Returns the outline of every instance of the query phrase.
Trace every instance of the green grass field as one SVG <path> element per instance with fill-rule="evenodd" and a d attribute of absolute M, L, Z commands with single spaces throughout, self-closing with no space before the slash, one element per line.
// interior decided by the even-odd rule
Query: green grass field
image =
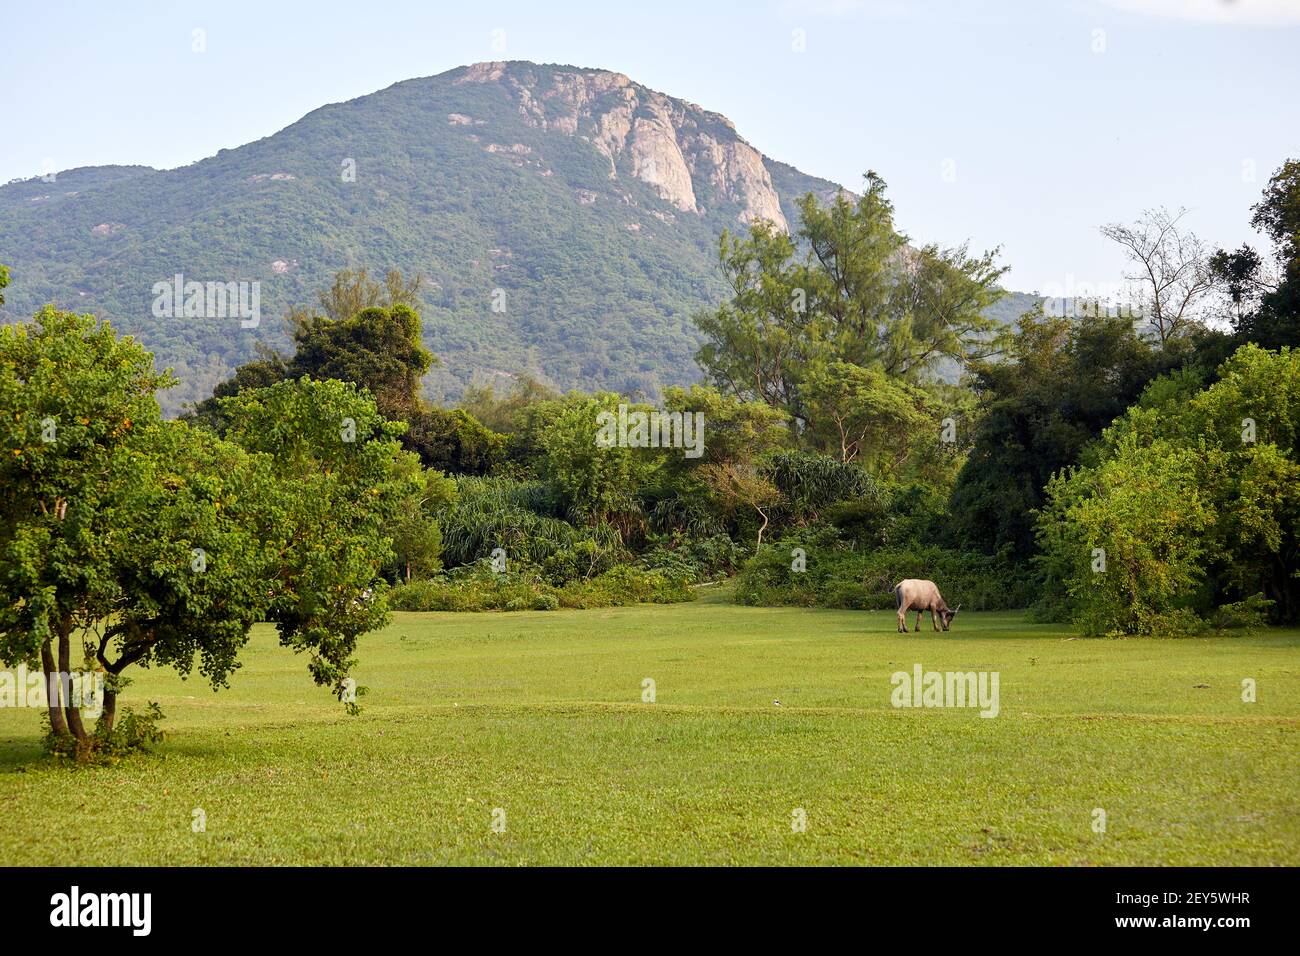
<path fill-rule="evenodd" d="M 1292 629 L 1236 638 L 1088 640 L 1005 613 L 963 614 L 948 634 L 895 634 L 893 613 L 740 608 L 716 591 L 690 605 L 507 614 L 395 614 L 392 626 L 363 640 L 357 679 L 369 692 L 356 719 L 308 679 L 303 661 L 277 645 L 271 628 L 258 626 L 230 689 L 217 694 L 196 680 L 138 670 L 122 704 L 162 703 L 169 737 L 158 749 L 115 765 L 78 770 L 54 765 L 41 755 L 37 711 L 0 709 L 0 862 L 9 865 L 158 864 L 1300 864 L 1300 633 Z M 973 709 L 894 709 L 890 674 L 920 663 L 928 670 L 999 671 L 1001 715 L 985 720 Z M 1242 679 L 1257 680 L 1258 702 L 1241 702 Z M 656 681 L 656 702 L 641 702 L 644 678 Z M 1093 832 L 1095 807 L 1108 815 L 1105 834 Z M 806 831 L 791 828 L 795 807 L 806 812 Z M 195 808 L 206 813 L 206 832 L 193 832 Z M 495 808 L 504 810 L 504 833 L 492 829 Z"/>

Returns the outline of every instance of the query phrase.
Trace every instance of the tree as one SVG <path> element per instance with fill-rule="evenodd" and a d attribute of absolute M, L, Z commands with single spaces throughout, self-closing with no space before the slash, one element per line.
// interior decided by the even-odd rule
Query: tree
<path fill-rule="evenodd" d="M 406 279 L 399 270 L 388 270 L 382 283 L 370 279 L 366 269 L 357 270 L 341 270 L 336 273 L 330 288 L 318 294 L 318 303 L 326 319 L 332 321 L 344 321 L 367 309 L 378 308 L 389 310 L 400 304 L 414 310 L 418 303 L 423 276 Z M 288 320 L 296 329 L 310 323 L 314 316 L 309 308 L 295 307 L 289 310 Z"/>
<path fill-rule="evenodd" d="M 118 338 L 107 323 L 47 308 L 29 325 L 0 329 L 0 436 L 5 448 L 0 464 L 6 495 L 0 516 L 0 658 L 5 664 L 36 661 L 57 690 L 48 703 L 55 746 L 86 756 L 112 746 L 117 697 L 130 664 L 170 666 L 187 675 L 195 665 L 215 688 L 225 685 L 254 620 L 272 621 L 286 645 L 311 654 L 311 674 L 342 697 L 357 635 L 382 624 L 386 611 L 377 571 L 391 559 L 389 528 L 408 483 L 391 469 L 401 426 L 381 419 L 369 397 L 342 383 L 286 382 L 224 400 L 230 441 L 182 422 L 162 422 L 154 391 L 172 380 L 152 371 L 153 357 L 130 338 Z M 78 635 L 87 651 L 87 667 L 106 674 L 103 711 L 92 734 L 58 677 L 73 673 L 72 641 Z"/>
<path fill-rule="evenodd" d="M 72 669 L 72 635 L 106 617 L 118 595 L 113 573 L 115 546 L 122 547 L 123 514 L 130 515 L 130 495 L 161 417 L 152 393 L 172 380 L 152 370 L 152 357 L 131 339 L 119 339 L 108 324 L 48 307 L 37 313 L 32 324 L 0 327 L 0 436 L 0 483 L 6 491 L 0 506 L 0 658 L 8 665 L 39 660 L 48 689 Z M 64 708 L 57 693 L 48 699 L 51 731 L 60 738 L 71 733 L 81 742 L 90 740 L 77 707 Z"/>
<path fill-rule="evenodd" d="M 358 636 L 386 624 L 387 610 L 380 573 L 392 560 L 392 531 L 401 503 L 419 488 L 419 478 L 394 467 L 405 425 L 381 416 L 372 397 L 352 383 L 306 379 L 285 382 L 223 400 L 223 412 L 231 423 L 229 438 L 251 452 L 268 456 L 273 477 L 284 491 L 285 505 L 271 534 L 278 546 L 276 563 L 269 577 L 268 605 L 264 619 L 276 625 L 282 645 L 310 655 L 309 670 L 317 684 L 329 687 L 342 699 Z"/>
<path fill-rule="evenodd" d="M 558 491 L 565 511 L 573 522 L 595 526 L 603 522 L 617 528 L 625 537 L 642 523 L 643 517 L 637 494 L 660 469 L 665 453 L 658 448 L 633 446 L 619 443 L 603 444 L 598 441 L 602 412 L 616 416 L 619 405 L 628 403 L 617 393 L 599 392 L 592 395 L 572 393 L 555 403 L 536 407 L 539 443 L 542 451 L 536 466 L 539 476 Z M 650 411 L 646 405 L 627 405 L 628 414 Z"/>
<path fill-rule="evenodd" d="M 718 500 L 726 513 L 733 514 L 740 509 L 752 508 L 761 520 L 757 533 L 755 549 L 761 548 L 763 535 L 770 521 L 768 509 L 781 500 L 781 494 L 774 484 L 760 473 L 752 463 L 710 462 L 699 467 L 700 477 Z"/>
<path fill-rule="evenodd" d="M 1040 523 L 1048 580 L 1063 579 L 1077 622 L 1090 634 L 1137 634 L 1158 630 L 1162 616 L 1201 582 L 1205 548 L 1200 537 L 1212 520 L 1211 511 L 1197 486 L 1193 450 L 1165 445 L 1141 450 L 1131 439 L 1117 443 L 1111 456 L 1098 466 L 1061 473 L 1047 484 L 1048 503 Z"/>
<path fill-rule="evenodd" d="M 392 530 L 397 576 L 407 582 L 441 569 L 442 536 L 439 518 L 455 501 L 457 496 L 456 482 L 441 472 L 423 469 L 417 456 L 408 453 L 399 457 L 394 467 L 403 475 L 412 478 L 413 492 L 402 499 L 398 508 L 398 515 Z"/>
<path fill-rule="evenodd" d="M 501 460 L 504 446 L 504 438 L 485 427 L 465 410 L 425 407 L 413 413 L 409 418 L 410 428 L 403 438 L 403 445 L 417 453 L 425 467 L 457 475 L 485 475 L 494 470 Z"/>
<path fill-rule="evenodd" d="M 383 286 L 367 279 L 365 269 L 355 273 L 345 270 L 337 273 L 331 289 L 319 295 L 324 314 L 314 314 L 304 308 L 292 309 L 289 316 L 296 349 L 291 358 L 259 345 L 259 359 L 239 367 L 232 378 L 217 385 L 211 398 L 198 404 L 192 416 L 220 432 L 225 428 L 217 413 L 220 399 L 231 397 L 246 389 L 264 387 L 280 381 L 305 377 L 330 378 L 356 383 L 372 392 L 382 414 L 391 419 L 409 420 L 424 407 L 420 396 L 421 380 L 437 360 L 421 343 L 421 320 L 413 305 L 420 280 L 405 281 L 399 272 L 390 271 Z"/>
<path fill-rule="evenodd" d="M 1184 208 L 1173 214 L 1163 207 L 1146 211 L 1134 225 L 1112 223 L 1101 228 L 1101 234 L 1121 245 L 1133 268 L 1125 277 L 1139 286 L 1138 296 L 1141 312 L 1151 324 L 1162 344 L 1185 331 L 1197 318 L 1197 307 L 1212 289 L 1213 283 L 1204 246 L 1195 235 L 1179 224 L 1187 212 Z"/>
<path fill-rule="evenodd" d="M 876 473 L 893 473 L 905 462 L 914 446 L 928 433 L 939 433 L 938 419 L 930 412 L 928 397 L 922 390 L 890 376 L 878 368 L 866 368 L 843 362 L 835 362 L 811 372 L 803 389 L 804 399 L 815 426 L 808 434 L 821 450 L 838 455 L 842 462 L 857 461 Z"/>
<path fill-rule="evenodd" d="M 0 305 L 4 304 L 4 299 L 3 290 L 9 283 L 9 273 L 8 269 L 4 264 L 0 263 Z"/>
<path fill-rule="evenodd" d="M 873 173 L 867 173 L 867 191 L 855 203 L 842 195 L 825 207 L 811 194 L 800 200 L 802 223 L 798 236 L 808 251 L 800 260 L 794 240 L 761 221 L 753 224 L 746 240 L 722 234 L 719 263 L 732 291 L 731 299 L 713 312 L 695 317 L 704 339 L 696 358 L 714 385 L 731 395 L 760 400 L 786 413 L 799 430 L 815 425 L 800 388 L 813 368 L 836 362 L 877 369 L 894 378 L 917 383 L 943 361 L 968 362 L 998 350 L 997 325 L 984 311 L 1004 294 L 996 285 L 1005 270 L 995 265 L 996 251 L 973 258 L 964 246 L 944 251 L 933 245 L 914 250 L 894 227 L 892 206 L 885 197 L 885 183 Z"/>
<path fill-rule="evenodd" d="M 1062 583 L 1078 616 L 1096 630 L 1135 633 L 1158 629 L 1162 616 L 1183 609 L 1203 614 L 1220 604 L 1263 594 L 1283 621 L 1300 617 L 1300 384 L 1300 353 L 1287 348 L 1276 354 L 1247 343 L 1223 364 L 1214 383 L 1202 389 L 1193 377 L 1182 374 L 1156 380 L 1132 408 L 1107 431 L 1086 464 L 1051 480 L 1039 530 L 1048 581 Z M 1091 566 L 1093 548 L 1105 549 L 1104 572 Z"/>
<path fill-rule="evenodd" d="M 1099 316 L 1078 323 L 1032 311 L 1020 319 L 1005 360 L 975 363 L 973 384 L 983 409 L 966 461 L 959 472 L 950 500 L 951 526 L 962 545 L 991 554 L 1009 546 L 1019 558 L 1028 559 L 1036 550 L 1033 513 L 1043 502 L 1043 489 L 1052 474 L 1078 462 L 1084 448 L 1133 402 L 1152 379 L 1188 359 L 1183 350 L 1190 342 L 1158 350 L 1138 335 L 1127 318 Z"/>
<path fill-rule="evenodd" d="M 408 419 L 420 406 L 419 390 L 421 380 L 433 362 L 433 356 L 420 344 L 421 328 L 419 315 L 409 306 L 399 303 L 388 308 L 368 307 L 344 319 L 314 317 L 301 326 L 296 335 L 297 351 L 287 366 L 288 378 L 330 378 L 355 383 L 366 388 L 372 393 L 381 412 L 391 419 Z"/>
<path fill-rule="evenodd" d="M 780 410 L 758 401 L 744 401 L 708 386 L 696 384 L 686 388 L 671 386 L 663 390 L 663 407 L 670 412 L 703 414 L 704 442 L 703 456 L 697 459 L 673 456 L 670 460 L 688 468 L 698 463 L 751 461 L 788 444 L 791 440 L 786 417 Z"/>
<path fill-rule="evenodd" d="M 1267 235 L 1274 247 L 1272 261 L 1267 260 L 1247 244 L 1232 252 L 1218 250 L 1210 260 L 1211 274 L 1233 304 L 1235 329 L 1239 340 L 1273 348 L 1300 346 L 1300 161 L 1288 160 L 1271 178 L 1260 201 L 1253 208 L 1252 226 Z"/>

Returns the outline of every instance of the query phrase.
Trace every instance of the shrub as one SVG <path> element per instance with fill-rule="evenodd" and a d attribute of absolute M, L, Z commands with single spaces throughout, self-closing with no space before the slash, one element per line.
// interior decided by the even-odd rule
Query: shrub
<path fill-rule="evenodd" d="M 42 721 L 47 731 L 42 742 L 47 753 L 60 758 L 78 758 L 95 763 L 111 763 L 127 755 L 148 750 L 150 746 L 162 742 L 166 733 L 158 726 L 164 716 L 158 703 L 150 701 L 144 713 L 138 713 L 132 708 L 127 707 L 109 731 L 100 723 L 94 731 L 95 745 L 89 750 L 84 749 L 78 754 L 77 741 L 70 733 L 56 734 L 50 729 L 48 712 L 42 712 Z"/>
<path fill-rule="evenodd" d="M 824 529 L 814 529 L 814 534 L 784 537 L 778 544 L 766 545 L 742 567 L 735 594 L 736 603 L 763 606 L 787 605 L 870 610 L 892 610 L 896 606 L 892 588 L 901 579 L 915 577 L 933 579 L 950 605 L 962 604 L 964 609 L 983 610 L 1027 607 L 1034 593 L 1033 583 L 1006 553 L 994 556 L 934 547 L 852 549 Z M 804 571 L 795 570 L 795 548 L 803 549 Z"/>
<path fill-rule="evenodd" d="M 574 526 L 560 516 L 560 504 L 554 490 L 544 482 L 528 482 L 499 477 L 481 478 L 460 478 L 456 502 L 441 518 L 443 563 L 452 566 L 469 564 L 489 556 L 495 548 L 504 548 L 511 562 L 519 561 L 543 569 L 552 583 L 561 584 L 575 577 L 585 577 L 601 573 L 627 557 L 619 531 L 604 522 L 589 528 Z"/>
<path fill-rule="evenodd" d="M 676 603 L 695 599 L 695 594 L 685 579 L 626 565 L 617 566 L 588 580 L 573 581 L 559 588 L 552 586 L 537 568 L 495 574 L 486 560 L 430 579 L 397 586 L 391 590 L 390 606 L 397 610 L 416 611 L 488 611 L 554 610 L 560 608 L 587 608 L 620 606 L 638 603 Z"/>
<path fill-rule="evenodd" d="M 1275 602 L 1265 599 L 1263 594 L 1255 594 L 1241 601 L 1222 605 L 1209 616 L 1208 624 L 1217 632 L 1238 629 L 1248 632 L 1265 627 L 1270 610 Z"/>
<path fill-rule="evenodd" d="M 716 580 L 731 574 L 740 566 L 748 550 L 724 534 L 716 534 L 703 538 L 660 536 L 651 539 L 653 544 L 639 557 L 637 563 L 640 567 L 694 583 Z"/>

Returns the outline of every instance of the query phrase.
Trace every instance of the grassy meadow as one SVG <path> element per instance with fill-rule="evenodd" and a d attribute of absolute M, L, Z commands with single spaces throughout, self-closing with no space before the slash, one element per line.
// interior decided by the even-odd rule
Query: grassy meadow
<path fill-rule="evenodd" d="M 0 857 L 6 865 L 155 864 L 1060 864 L 1300 864 L 1300 630 L 1273 630 L 1240 638 L 1094 640 L 1028 621 L 1019 613 L 963 613 L 949 633 L 896 634 L 893 613 L 735 607 L 714 589 L 694 604 L 506 614 L 397 613 L 390 627 L 363 638 L 356 677 L 367 692 L 357 719 L 309 681 L 304 661 L 278 646 L 271 628 L 259 625 L 228 690 L 215 694 L 201 681 L 138 668 L 121 704 L 161 703 L 169 738 L 152 752 L 110 766 L 70 770 L 42 756 L 38 713 L 0 709 Z M 894 709 L 890 674 L 924 669 L 1000 672 L 1000 716 L 984 720 L 975 709 Z M 1258 702 L 1242 703 L 1241 681 L 1257 680 Z M 1094 808 L 1107 812 L 1106 833 L 1093 832 Z M 656 702 L 642 702 L 643 679 L 655 681 Z M 796 807 L 807 813 L 804 833 L 790 825 Z M 206 830 L 194 832 L 195 810 L 205 814 Z M 492 827 L 499 807 L 505 830 Z"/>

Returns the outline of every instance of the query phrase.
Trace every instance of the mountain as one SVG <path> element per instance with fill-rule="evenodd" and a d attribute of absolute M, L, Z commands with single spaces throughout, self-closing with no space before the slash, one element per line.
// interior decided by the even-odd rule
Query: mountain
<path fill-rule="evenodd" d="M 375 275 L 391 267 L 424 277 L 422 309 L 426 343 L 442 360 L 426 384 L 433 397 L 456 397 L 467 383 L 528 372 L 562 388 L 611 388 L 654 395 L 661 385 L 695 381 L 693 312 L 726 296 L 716 259 L 719 233 L 761 216 L 783 226 L 796 221 L 795 199 L 808 192 L 832 198 L 842 187 L 766 157 L 743 140 L 727 118 L 604 70 L 498 61 L 463 67 L 319 109 L 272 136 L 171 171 L 132 166 L 80 168 L 0 187 L 0 260 L 12 268 L 1 320 L 23 319 L 45 302 L 105 316 L 155 352 L 160 366 L 174 366 L 183 384 L 161 397 L 168 411 L 202 398 L 237 365 L 255 356 L 258 342 L 284 349 L 290 344 L 282 317 L 290 305 L 311 303 L 338 269 L 366 267 Z M 261 323 L 248 329 L 236 318 L 160 318 L 153 315 L 154 285 L 180 274 L 188 281 L 258 281 Z"/>

